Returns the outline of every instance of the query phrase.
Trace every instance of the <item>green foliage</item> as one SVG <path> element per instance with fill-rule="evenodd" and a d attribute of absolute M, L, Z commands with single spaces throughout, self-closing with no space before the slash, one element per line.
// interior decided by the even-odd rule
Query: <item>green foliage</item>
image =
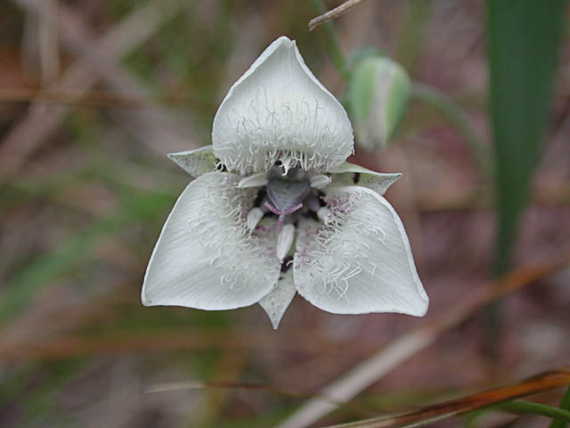
<path fill-rule="evenodd" d="M 368 116 L 372 107 L 372 103 L 374 96 L 374 90 L 378 83 L 376 78 L 376 70 L 375 61 L 370 61 L 368 58 L 355 66 L 355 70 L 351 77 L 351 83 L 349 96 L 352 116 L 357 120 L 365 120 Z"/>
<path fill-rule="evenodd" d="M 512 1 L 488 0 L 488 47 L 490 78 L 490 107 L 495 153 L 495 179 L 498 229 L 495 262 L 495 273 L 504 273 L 508 268 L 521 216 L 528 202 L 531 180 L 540 157 L 542 145 L 546 137 L 552 96 L 552 91 L 565 13 L 566 0 L 551 0 L 544 2 L 532 0 L 516 0 Z"/>
<path fill-rule="evenodd" d="M 369 56 L 354 65 L 349 82 L 349 106 L 357 138 L 357 142 L 370 149 L 380 149 L 388 145 L 406 111 L 411 88 L 410 80 L 405 70 L 397 63 L 387 57 L 377 56 Z"/>
<path fill-rule="evenodd" d="M 561 401 L 560 405 L 560 409 L 566 411 L 570 414 L 570 387 L 568 387 Z M 562 418 L 557 418 L 559 419 L 553 420 L 549 428 L 566 428 L 570 425 L 570 421 L 566 419 Z"/>

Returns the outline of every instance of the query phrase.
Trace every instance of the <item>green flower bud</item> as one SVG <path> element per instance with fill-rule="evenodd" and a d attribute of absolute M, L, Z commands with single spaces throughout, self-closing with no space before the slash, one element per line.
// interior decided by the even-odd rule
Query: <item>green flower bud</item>
<path fill-rule="evenodd" d="M 349 98 L 350 106 L 358 144 L 367 150 L 381 149 L 385 147 L 393 136 L 398 125 L 405 112 L 411 89 L 410 80 L 405 70 L 397 63 L 385 57 L 374 56 L 366 58 L 356 65 L 351 77 Z"/>

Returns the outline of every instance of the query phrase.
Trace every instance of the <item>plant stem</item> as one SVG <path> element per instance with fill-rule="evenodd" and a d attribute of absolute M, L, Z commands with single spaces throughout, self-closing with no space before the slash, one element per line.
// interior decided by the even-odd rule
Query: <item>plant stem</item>
<path fill-rule="evenodd" d="M 396 53 L 396 57 L 399 63 L 411 74 L 413 74 L 415 64 L 421 49 L 422 44 L 425 40 L 425 35 L 426 25 L 429 21 L 431 13 L 431 0 L 412 0 L 407 2 L 407 15 L 404 20 L 400 34 Z"/>
<path fill-rule="evenodd" d="M 486 178 L 490 179 L 492 174 L 490 159 L 490 154 L 486 147 L 480 141 L 475 131 L 471 125 L 464 110 L 450 97 L 437 89 L 427 85 L 415 83 L 412 88 L 412 97 L 424 102 L 438 109 L 453 126 L 457 129 L 464 138 L 472 153 L 474 158 L 477 163 L 479 168 Z"/>
<path fill-rule="evenodd" d="M 338 37 L 334 28 L 332 21 L 328 21 L 323 24 L 323 26 L 326 32 L 327 40 L 327 50 L 331 60 L 345 81 L 348 82 L 350 78 L 350 70 L 346 59 L 342 51 Z M 319 14 L 324 14 L 327 10 L 322 0 L 312 0 L 315 8 Z"/>
<path fill-rule="evenodd" d="M 570 385 L 567 390 L 560 403 L 560 409 L 567 411 L 570 411 Z M 558 418 L 551 423 L 549 428 L 564 428 L 568 427 L 568 420 L 565 420 L 561 418 Z"/>

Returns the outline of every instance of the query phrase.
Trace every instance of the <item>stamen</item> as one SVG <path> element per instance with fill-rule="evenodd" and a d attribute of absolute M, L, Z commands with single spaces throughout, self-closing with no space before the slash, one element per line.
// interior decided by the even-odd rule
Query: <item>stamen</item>
<path fill-rule="evenodd" d="M 291 224 L 287 224 L 283 226 L 283 227 L 278 236 L 277 242 L 276 253 L 279 260 L 282 262 L 289 252 L 293 243 L 295 235 L 295 226 Z"/>
<path fill-rule="evenodd" d="M 322 189 L 329 185 L 332 181 L 330 177 L 326 175 L 316 175 L 311 177 L 310 182 L 310 186 L 314 188 L 321 189 Z"/>
<path fill-rule="evenodd" d="M 295 163 L 295 160 L 291 157 L 284 157 L 281 159 L 281 165 L 283 169 L 284 175 L 287 175 L 289 171 Z"/>
<path fill-rule="evenodd" d="M 247 220 L 246 221 L 247 227 L 250 231 L 254 231 L 256 227 L 264 216 L 264 211 L 261 209 L 256 207 L 250 210 L 247 216 Z"/>
<path fill-rule="evenodd" d="M 259 174 L 254 174 L 244 178 L 238 182 L 238 188 L 244 188 L 259 187 L 267 185 L 268 181 L 265 173 L 257 173 Z"/>
<path fill-rule="evenodd" d="M 289 255 L 288 255 L 281 261 L 281 273 L 285 273 L 292 267 L 293 261 L 293 256 Z"/>
<path fill-rule="evenodd" d="M 331 221 L 331 212 L 328 208 L 324 207 L 322 207 L 317 210 L 317 215 L 320 220 L 326 225 Z"/>
<path fill-rule="evenodd" d="M 311 193 L 306 199 L 305 198 L 304 204 L 309 210 L 315 213 L 316 213 L 321 206 L 320 201 L 317 195 L 312 192 Z"/>

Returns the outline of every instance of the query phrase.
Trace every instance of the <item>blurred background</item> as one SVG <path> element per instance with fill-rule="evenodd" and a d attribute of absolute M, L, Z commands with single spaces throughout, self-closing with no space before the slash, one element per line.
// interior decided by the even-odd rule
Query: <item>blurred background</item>
<path fill-rule="evenodd" d="M 262 427 L 278 425 L 324 387 L 371 357 L 380 355 L 383 347 L 414 331 L 431 332 L 431 342 L 414 350 L 382 373 L 371 372 L 357 397 L 311 424 L 319 427 L 422 406 L 517 380 L 568 364 L 570 353 L 570 141 L 570 60 L 568 14 L 563 2 L 505 1 L 506 9 L 481 0 L 365 0 L 333 22 L 309 32 L 308 21 L 341 1 L 166 0 L 3 0 L 0 7 L 0 421 L 2 427 Z M 398 131 L 387 148 L 365 151 L 358 147 L 352 162 L 383 172 L 403 172 L 404 176 L 386 195 L 402 217 L 410 238 L 418 270 L 432 302 L 426 319 L 390 314 L 351 316 L 324 313 L 297 296 L 276 332 L 259 306 L 232 311 L 210 312 L 170 307 L 143 308 L 139 296 L 145 267 L 166 216 L 190 178 L 165 157 L 166 153 L 210 144 L 212 118 L 226 91 L 270 42 L 282 34 L 296 40 L 308 66 L 337 97 L 348 100 L 351 67 L 372 51 L 390 57 L 406 70 L 412 82 L 412 93 Z M 490 411 L 437 423 L 432 426 L 548 426 L 547 418 Z M 502 283 L 494 281 L 512 270 L 517 291 L 500 299 L 488 291 Z M 563 390 L 555 389 L 532 399 L 557 407 Z"/>

